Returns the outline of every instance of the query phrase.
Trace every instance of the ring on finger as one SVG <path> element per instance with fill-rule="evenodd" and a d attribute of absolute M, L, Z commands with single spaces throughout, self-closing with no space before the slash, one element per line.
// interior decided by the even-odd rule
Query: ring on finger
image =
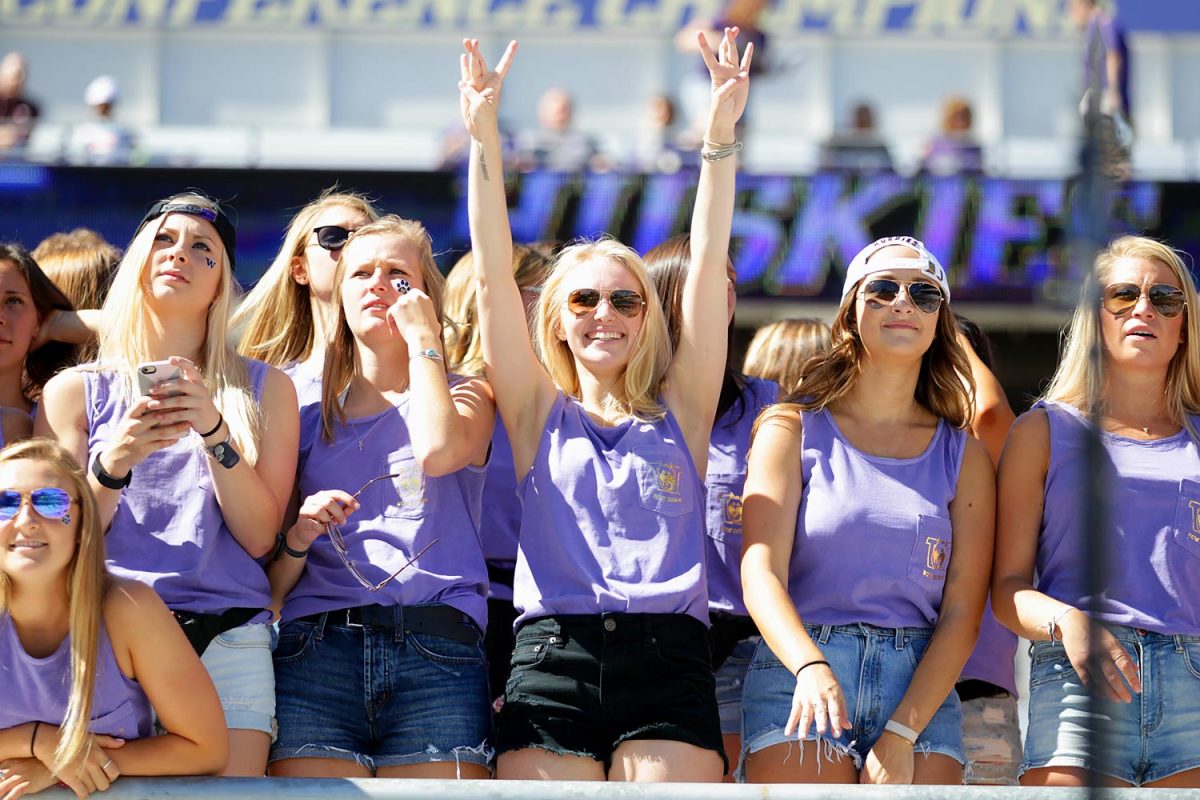
<path fill-rule="evenodd" d="M 113 764 L 113 760 L 110 758 L 100 767 L 102 771 L 106 771 Z"/>

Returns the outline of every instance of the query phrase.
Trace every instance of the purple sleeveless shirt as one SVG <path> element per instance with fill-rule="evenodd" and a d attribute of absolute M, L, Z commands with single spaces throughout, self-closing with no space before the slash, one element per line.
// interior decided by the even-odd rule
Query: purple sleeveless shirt
<path fill-rule="evenodd" d="M 483 491 L 483 504 L 489 513 L 481 519 L 481 533 L 484 557 L 487 562 L 506 569 L 513 569 L 516 560 L 521 518 L 521 501 L 517 494 L 517 486 L 511 446 L 505 427 L 497 415 L 492 444 Z M 512 600 L 513 592 L 511 587 L 492 582 L 489 597 L 500 600 Z"/>
<path fill-rule="evenodd" d="M 827 409 L 802 413 L 802 493 L 789 572 L 788 591 L 804 623 L 837 625 L 863 622 L 882 627 L 935 627 L 953 546 L 949 506 L 955 495 L 967 434 L 941 420 L 925 452 L 911 459 L 886 458 L 863 453 L 850 444 Z"/>
<path fill-rule="evenodd" d="M 704 567 L 703 487 L 679 426 L 670 412 L 654 423 L 629 419 L 609 428 L 595 423 L 579 403 L 560 392 L 549 414 L 532 467 L 518 487 L 524 506 L 515 576 L 514 603 L 519 613 L 515 628 L 527 619 L 555 615 L 613 612 L 688 614 L 709 625 Z"/>
<path fill-rule="evenodd" d="M 740 399 L 714 424 L 710 441 L 707 474 L 707 501 L 706 512 L 708 537 L 706 543 L 709 609 L 748 617 L 743 598 L 740 570 L 742 542 L 742 499 L 751 431 L 758 414 L 766 407 L 776 402 L 779 390 L 776 382 L 748 376 Z"/>
<path fill-rule="evenodd" d="M 292 381 L 297 394 L 298 405 L 301 410 L 310 404 L 321 403 L 322 388 L 323 361 L 294 361 L 284 365 L 281 369 Z"/>
<path fill-rule="evenodd" d="M 1087 548 L 1097 546 L 1097 537 L 1085 530 L 1081 506 L 1084 469 L 1083 434 L 1090 424 L 1081 412 L 1069 405 L 1043 402 L 1033 408 L 1045 410 L 1050 430 L 1050 459 L 1044 491 L 1044 508 L 1036 562 L 1036 588 L 1050 596 L 1086 611 L 1090 617 L 1106 623 L 1140 628 L 1163 634 L 1200 635 L 1200 456 L 1200 449 L 1185 429 L 1170 438 L 1141 442 L 1102 431 L 1100 435 L 1105 460 L 1100 467 L 1108 481 L 1108 520 L 1112 533 L 1105 546 L 1110 567 L 1101 596 L 1088 596 L 1085 581 Z"/>
<path fill-rule="evenodd" d="M 1015 674 L 1015 656 L 1019 638 L 995 619 L 989 601 L 982 618 L 977 642 L 960 675 L 960 680 L 983 680 L 1005 689 L 1011 693 L 1014 697 L 1018 696 Z"/>
<path fill-rule="evenodd" d="M 235 608 L 267 608 L 271 599 L 265 571 L 235 539 L 226 524 L 216 498 L 210 469 L 221 469 L 205 452 L 195 432 L 171 446 L 153 453 L 135 467 L 132 482 L 122 492 L 106 538 L 109 571 L 115 576 L 149 584 L 172 610 L 211 614 Z M 88 459 L 108 447 L 128 406 L 117 389 L 118 377 L 115 372 L 80 370 L 84 378 L 88 429 Z M 268 366 L 261 362 L 244 358 L 254 398 L 260 401 Z M 258 624 L 270 620 L 266 611 L 250 621 Z"/>
<path fill-rule="evenodd" d="M 380 591 L 372 592 L 361 586 L 340 559 L 326 535 L 314 540 L 302 577 L 286 599 L 281 615 L 283 623 L 311 614 L 364 605 L 397 606 L 441 603 L 454 607 L 471 617 L 482 631 L 486 629 L 488 580 L 479 533 L 482 490 L 486 467 L 467 467 L 442 477 L 425 476 L 413 455 L 407 419 L 410 399 L 405 397 L 399 406 L 336 426 L 332 443 L 321 439 L 320 404 L 307 406 L 302 413 L 299 488 L 302 499 L 324 489 L 340 489 L 352 494 L 373 478 L 395 472 L 399 477 L 376 482 L 359 496 L 360 507 L 341 528 L 350 556 L 369 580 L 383 581 L 434 539 L 438 542 Z"/>
<path fill-rule="evenodd" d="M 9 614 L 0 615 L 0 683 L 3 699 L 0 703 L 0 730 L 32 722 L 40 722 L 61 726 L 65 717 L 71 687 L 70 636 L 66 638 L 53 654 L 45 658 L 34 658 L 25 651 Z M 89 729 L 90 733 L 107 735 L 129 740 L 144 738 L 152 734 L 152 714 L 149 701 L 137 682 L 127 677 L 120 671 L 105 626 L 101 620 L 96 664 L 96 677 Z"/>

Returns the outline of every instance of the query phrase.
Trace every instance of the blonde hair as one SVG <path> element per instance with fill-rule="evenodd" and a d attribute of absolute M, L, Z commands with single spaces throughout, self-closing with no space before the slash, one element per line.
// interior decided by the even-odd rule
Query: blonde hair
<path fill-rule="evenodd" d="M 914 399 L 929 412 L 958 428 L 965 428 L 970 422 L 974 405 L 974 384 L 966 354 L 957 338 L 957 324 L 947 302 L 939 308 L 934 339 L 922 358 Z M 860 282 L 843 300 L 831 329 L 831 342 L 829 350 L 809 360 L 805 366 L 802 380 L 788 400 L 802 410 L 820 410 L 846 395 L 854 386 L 862 366 L 864 351 L 857 325 L 855 308 Z"/>
<path fill-rule="evenodd" d="M 292 260 L 305 257 L 308 236 L 312 233 L 315 218 L 327 208 L 341 206 L 361 212 L 373 222 L 379 219 L 378 213 L 366 197 L 352 192 L 340 192 L 330 187 L 296 214 L 287 227 L 280 250 L 253 289 L 248 293 L 233 315 L 230 324 L 232 329 L 241 333 L 238 349 L 240 353 L 278 367 L 307 359 L 311 354 L 317 332 L 312 312 L 310 287 L 294 280 L 292 273 Z"/>
<path fill-rule="evenodd" d="M 137 398 L 136 365 L 154 358 L 145 348 L 150 321 L 144 280 L 155 238 L 171 211 L 146 222 L 130 243 L 120 264 L 104 308 L 106 323 L 99 337 L 98 363 L 88 369 L 114 371 L 119 375 L 118 388 L 124 400 L 131 405 Z M 214 404 L 223 417 L 239 451 L 250 464 L 256 463 L 262 426 L 261 411 L 250 387 L 246 366 L 233 348 L 228 337 L 228 322 L 231 308 L 238 292 L 228 253 L 221 247 L 221 272 L 217 293 L 208 310 L 205 334 L 198 367 L 212 395 Z M 169 198 L 174 202 L 190 204 L 217 211 L 218 207 L 210 198 L 197 194 L 185 193 Z"/>
<path fill-rule="evenodd" d="M 444 334 L 447 368 L 457 374 L 478 376 L 484 374 L 481 332 L 477 323 L 477 283 L 474 277 L 472 252 L 467 252 L 454 264 L 446 280 Z M 515 279 L 519 290 L 539 289 L 550 273 L 552 260 L 538 248 L 514 243 L 512 260 Z"/>
<path fill-rule="evenodd" d="M 579 398 L 581 390 L 574 357 L 567 343 L 557 337 L 561 327 L 560 317 L 565 303 L 564 284 L 569 270 L 594 259 L 611 259 L 628 270 L 636 279 L 645 302 L 642 326 L 632 342 L 629 360 L 619 382 L 605 399 L 602 413 L 608 418 L 631 417 L 649 421 L 663 417 L 666 412 L 659 398 L 661 386 L 671 362 L 672 352 L 667 326 L 660 301 L 642 260 L 634 250 L 612 239 L 574 243 L 559 254 L 538 303 L 534 342 L 540 358 L 555 385 L 572 397 Z"/>
<path fill-rule="evenodd" d="M 402 218 L 396 215 L 387 215 L 351 234 L 336 267 L 334 284 L 337 298 L 334 324 L 326 351 L 323 375 L 321 408 L 322 434 L 325 441 L 332 441 L 335 421 L 344 425 L 346 419 L 341 399 L 358 367 L 354 336 L 347 322 L 341 296 L 341 289 L 348 268 L 345 253 L 352 242 L 371 236 L 388 236 L 412 243 L 418 248 L 421 271 L 426 293 L 431 300 L 438 323 L 444 322 L 443 303 L 446 281 L 434 261 L 431 236 L 420 222 Z"/>
<path fill-rule="evenodd" d="M 1189 346 L 1200 339 L 1200 314 L 1192 313 L 1200 307 L 1200 301 L 1193 279 L 1179 252 L 1164 243 L 1142 236 L 1124 236 L 1114 240 L 1096 256 L 1090 278 L 1104 286 L 1116 261 L 1123 258 L 1137 258 L 1151 261 L 1171 269 L 1185 296 L 1184 339 L 1168 365 L 1165 392 L 1167 410 L 1172 422 L 1186 428 L 1193 436 L 1198 437 L 1188 415 L 1200 413 L 1200 348 Z M 1105 379 L 1106 358 L 1097 367 L 1090 353 L 1102 345 L 1099 304 L 1088 303 L 1085 298 L 1078 304 L 1063 340 L 1062 355 L 1055 373 L 1042 399 L 1071 405 L 1087 413 L 1096 411 L 1093 401 L 1102 397 Z"/>
<path fill-rule="evenodd" d="M 821 320 L 814 318 L 793 318 L 774 322 L 759 328 L 755 333 L 749 345 L 744 359 L 743 370 L 745 374 L 775 381 L 785 396 L 795 392 L 809 359 L 826 351 L 830 346 L 830 327 Z"/>
<path fill-rule="evenodd" d="M 77 228 L 69 232 L 53 234 L 39 243 L 32 253 L 42 270 L 67 297 L 76 309 L 97 309 L 102 307 L 121 255 L 120 249 L 107 242 L 101 235 L 87 228 Z"/>
<path fill-rule="evenodd" d="M 79 505 L 79 533 L 75 551 L 67 568 L 70 680 L 69 697 L 51 770 L 57 772 L 83 755 L 90 745 L 89 732 L 96 678 L 96 665 L 104 596 L 109 580 L 105 565 L 105 550 L 97 506 L 84 473 L 71 454 L 56 442 L 48 439 L 34 438 L 15 443 L 0 451 L 0 464 L 22 461 L 35 461 L 47 463 L 71 485 L 70 492 Z M 6 613 L 11 603 L 12 584 L 8 576 L 0 570 L 0 614 Z"/>

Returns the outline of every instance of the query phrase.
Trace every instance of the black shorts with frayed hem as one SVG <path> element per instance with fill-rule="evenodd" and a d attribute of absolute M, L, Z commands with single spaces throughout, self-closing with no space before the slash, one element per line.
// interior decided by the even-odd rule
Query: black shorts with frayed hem
<path fill-rule="evenodd" d="M 527 620 L 517 632 L 504 704 L 499 717 L 497 753 L 533 748 L 563 755 L 586 756 L 610 765 L 613 752 L 623 742 L 633 740 L 679 741 L 716 752 L 725 761 L 706 625 L 685 614 L 646 614 L 608 613 L 593 615 L 564 615 Z"/>

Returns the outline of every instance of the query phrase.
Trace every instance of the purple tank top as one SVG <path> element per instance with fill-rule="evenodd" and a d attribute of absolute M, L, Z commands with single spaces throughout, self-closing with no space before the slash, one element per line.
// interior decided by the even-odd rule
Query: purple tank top
<path fill-rule="evenodd" d="M 302 409 L 311 404 L 320 404 L 322 392 L 323 361 L 310 361 L 292 361 L 280 369 L 291 379 L 296 390 L 299 408 Z"/>
<path fill-rule="evenodd" d="M 467 467 L 442 477 L 425 476 L 413 455 L 407 420 L 409 401 L 407 397 L 397 407 L 335 427 L 333 442 L 325 442 L 320 435 L 320 404 L 306 407 L 302 413 L 299 488 L 302 499 L 324 489 L 340 489 L 353 494 L 374 477 L 394 473 L 400 476 L 374 483 L 359 498 L 361 506 L 341 529 L 351 557 L 369 580 L 383 581 L 434 539 L 438 542 L 380 591 L 372 592 L 361 586 L 343 563 L 326 535 L 314 540 L 302 577 L 284 602 L 282 622 L 325 611 L 365 605 L 397 606 L 440 603 L 450 605 L 471 617 L 482 630 L 486 628 L 488 579 L 479 532 L 482 490 L 486 467 Z"/>
<path fill-rule="evenodd" d="M 1014 697 L 1018 696 L 1015 674 L 1015 656 L 1019 638 L 996 620 L 990 606 L 990 598 L 982 619 L 977 642 L 961 673 L 960 680 L 976 679 L 986 681 L 1009 691 Z"/>
<path fill-rule="evenodd" d="M 266 608 L 270 602 L 269 584 L 263 568 L 246 552 L 229 531 L 216 498 L 210 469 L 220 469 L 204 451 L 200 438 L 194 433 L 171 446 L 153 453 L 135 467 L 132 482 L 122 492 L 106 538 L 109 571 L 116 577 L 141 581 L 151 586 L 171 609 L 195 613 L 220 613 L 233 608 Z M 109 445 L 128 406 L 118 389 L 116 372 L 81 369 L 85 384 L 89 459 Z M 268 367 L 262 362 L 244 358 L 255 400 L 260 400 Z M 270 616 L 266 611 L 250 622 L 267 622 Z"/>
<path fill-rule="evenodd" d="M 497 416 L 492 442 L 492 446 L 483 491 L 483 505 L 489 512 L 481 520 L 481 533 L 484 557 L 488 563 L 506 569 L 512 569 L 516 562 L 521 516 L 521 501 L 517 494 L 517 486 L 511 445 L 502 421 Z M 490 598 L 512 601 L 513 588 L 502 583 L 491 582 Z"/>
<path fill-rule="evenodd" d="M 1069 405 L 1043 402 L 1033 408 L 1045 410 L 1050 430 L 1050 459 L 1044 491 L 1044 508 L 1036 562 L 1036 587 L 1047 595 L 1085 610 L 1092 618 L 1111 624 L 1135 627 L 1163 634 L 1200 635 L 1200 519 L 1200 451 L 1186 429 L 1169 438 L 1142 442 L 1101 431 L 1104 462 L 1099 466 L 1108 482 L 1108 520 L 1112 534 L 1105 546 L 1110 567 L 1102 594 L 1090 597 L 1086 590 L 1086 551 L 1097 544 L 1096 535 L 1085 530 L 1081 496 L 1085 463 L 1083 449 L 1084 435 L 1089 423 L 1080 411 Z"/>
<path fill-rule="evenodd" d="M 45 658 L 35 658 L 25 651 L 9 614 L 0 615 L 0 684 L 4 700 L 0 704 L 0 730 L 32 722 L 61 725 L 65 717 L 71 685 L 70 636 L 66 638 L 53 654 Z M 152 714 L 149 701 L 137 682 L 127 677 L 120 671 L 105 626 L 101 621 L 89 732 L 133 740 L 152 735 Z"/>
<path fill-rule="evenodd" d="M 751 431 L 759 413 L 778 399 L 778 386 L 775 382 L 748 376 L 740 399 L 715 423 L 710 441 L 707 474 L 707 499 L 706 514 L 708 535 L 706 545 L 709 604 L 711 610 L 749 616 L 743 598 L 740 570 L 742 542 L 742 501 Z"/>
<path fill-rule="evenodd" d="M 514 584 L 514 603 L 519 613 L 515 626 L 527 619 L 554 615 L 614 612 L 647 613 L 686 613 L 709 625 L 704 567 L 703 486 L 679 426 L 670 412 L 654 423 L 629 419 L 611 428 L 594 423 L 580 403 L 560 393 L 549 414 L 532 467 L 518 487 L 524 506 Z"/>
<path fill-rule="evenodd" d="M 794 547 L 790 561 L 788 591 L 803 622 L 836 625 L 860 622 L 883 627 L 932 628 L 936 623 L 953 544 L 949 506 L 955 495 L 967 434 L 941 420 L 925 452 L 911 459 L 886 458 L 862 453 L 846 440 L 828 409 L 802 413 L 802 493 Z"/>

